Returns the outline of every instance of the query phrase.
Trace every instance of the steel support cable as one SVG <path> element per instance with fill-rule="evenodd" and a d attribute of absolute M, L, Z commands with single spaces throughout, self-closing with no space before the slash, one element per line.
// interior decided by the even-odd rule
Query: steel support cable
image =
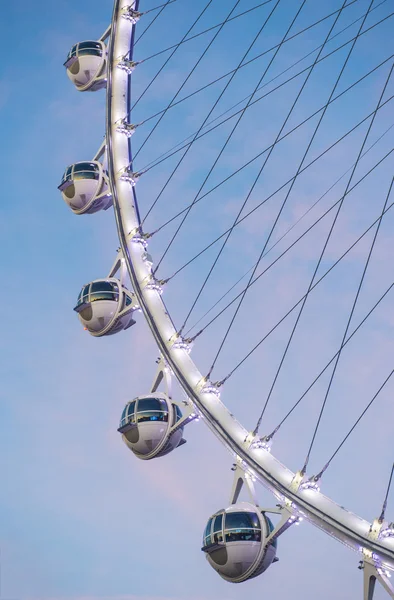
<path fill-rule="evenodd" d="M 341 10 L 338 12 L 328 32 L 321 48 L 315 59 L 313 64 L 300 88 L 292 105 L 286 116 L 284 121 L 281 126 L 272 147 L 265 158 L 261 167 L 251 186 L 241 207 L 238 212 L 234 221 L 221 246 L 207 275 L 204 280 L 190 309 L 186 317 L 181 329 L 182 332 L 204 289 L 234 229 L 261 176 L 268 161 L 279 138 L 294 110 L 301 95 L 313 71 L 314 67 L 332 32 L 340 17 L 342 11 L 346 4 L 347 0 L 344 0 Z"/>
<path fill-rule="evenodd" d="M 391 194 L 394 179 L 392 179 L 387 195 L 382 213 L 378 222 L 377 227 L 362 275 L 356 294 L 341 343 L 342 346 L 346 338 L 357 303 L 369 264 L 384 213 L 386 207 Z M 335 360 L 332 372 L 330 376 L 328 385 L 317 421 L 315 428 L 302 471 L 305 473 L 321 421 L 327 402 L 333 381 L 341 355 L 341 350 L 340 350 Z M 392 73 L 393 65 L 390 72 L 382 93 L 380 99 L 382 99 Z M 328 463 L 321 472 L 321 475 L 327 467 L 329 463 Z"/>
<path fill-rule="evenodd" d="M 292 307 L 273 327 L 247 354 L 230 372 L 227 376 L 217 383 L 219 387 L 224 384 L 233 374 L 257 349 L 295 309 L 304 300 L 305 296 L 304 294 Z M 316 221 L 304 232 L 280 255 L 251 282 L 250 287 L 255 283 L 287 253 L 295 245 L 328 214 L 341 202 L 341 197 Z M 363 233 L 361 237 L 354 242 L 348 249 L 327 271 L 322 277 L 316 281 L 310 291 L 314 289 L 351 250 L 376 223 L 376 219 L 373 224 Z M 215 321 L 242 295 L 242 291 L 231 301 L 201 330 L 190 340 L 193 341 L 200 335 Z M 348 190 L 348 194 L 350 193 L 394 152 L 394 147 L 389 152 L 374 165 L 353 187 Z M 392 203 L 385 212 L 387 212 L 393 205 Z"/>
<path fill-rule="evenodd" d="M 309 207 L 266 251 L 263 257 L 264 259 L 301 221 L 327 196 L 327 195 L 346 175 L 352 169 L 353 165 L 351 165 L 310 207 Z M 187 337 L 195 327 L 232 291 L 253 269 L 255 263 L 217 300 L 185 333 Z M 370 145 L 368 149 L 363 153 L 362 158 L 386 135 L 394 126 L 394 122 L 376 139 L 374 143 Z"/>
<path fill-rule="evenodd" d="M 216 79 L 198 89 L 177 101 L 170 107 L 172 108 L 216 83 L 222 79 L 232 74 L 235 68 Z M 316 26 L 342 10 L 343 9 L 337 9 L 294 34 L 286 39 L 284 43 L 288 42 Z M 265 87 L 275 79 L 318 50 L 322 46 L 318 46 L 298 60 L 274 78 L 261 87 Z M 262 53 L 244 63 L 240 68 L 240 70 L 277 48 L 279 44 L 276 44 L 269 48 Z M 332 37 L 330 41 L 345 31 L 362 18 L 362 15 L 352 22 Z M 219 116 L 214 119 L 211 123 L 219 118 L 247 99 L 249 96 L 238 102 Z M 162 113 L 165 109 L 161 110 L 142 121 L 141 124 L 144 124 Z M 360 0 L 352 0 L 344 7 L 347 8 Z M 248 9 L 250 10 L 239 14 L 226 22 L 229 22 L 253 9 Z M 373 10 L 384 3 L 388 0 L 382 0 Z M 142 60 L 141 62 L 146 62 L 156 54 Z M 197 35 L 187 39 L 184 43 L 202 34 Z M 182 143 L 194 135 L 192 134 L 177 145 Z M 210 30 L 205 30 L 203 33 Z"/>
<path fill-rule="evenodd" d="M 386 492 L 385 498 L 382 506 L 382 510 L 379 518 L 379 522 L 382 523 L 385 517 L 385 514 L 387 506 L 388 498 L 390 491 L 393 476 L 394 472 L 394 463 L 393 463 L 387 487 Z"/>
<path fill-rule="evenodd" d="M 305 166 L 298 175 L 305 171 L 349 135 L 354 132 L 357 128 L 371 117 L 375 111 L 372 111 L 342 136 Z M 198 253 L 163 282 L 167 283 L 199 257 L 227 234 L 230 229 L 227 229 L 210 243 L 206 246 Z M 289 184 L 296 176 L 293 176 L 273 192 L 239 220 L 238 225 L 249 217 L 275 195 Z M 380 106 L 379 110 L 393 100 L 394 96 L 393 94 Z M 386 134 L 392 127 L 391 125 L 385 132 Z"/>
<path fill-rule="evenodd" d="M 321 471 L 317 475 L 312 478 L 314 481 L 318 481 L 321 477 L 325 470 L 326 470 L 345 443 L 365 415 L 376 399 L 380 393 L 386 385 L 394 373 L 394 368 L 386 378 L 373 397 L 362 412 L 354 424 L 340 443 L 335 451 L 329 459 Z"/>
<path fill-rule="evenodd" d="M 257 434 L 270 399 L 279 376 L 286 357 L 308 298 L 309 290 L 313 283 L 320 265 L 343 204 L 344 197 L 340 202 L 317 264 L 310 283 L 307 294 L 302 304 L 298 315 L 294 324 L 290 335 L 270 388 L 262 411 L 257 422 L 255 429 L 255 434 Z M 381 221 L 378 221 L 377 228 L 360 282 L 345 331 L 343 341 L 346 337 L 357 302 L 369 263 L 370 258 L 375 244 L 377 234 L 379 230 Z M 350 186 L 355 171 L 362 156 L 363 150 L 374 122 L 377 112 L 375 111 L 370 123 L 357 159 L 352 169 L 345 191 L 346 192 Z M 376 109 L 378 109 L 382 100 L 393 71 L 393 65 L 392 65 L 386 80 L 377 105 Z M 335 363 L 324 402 L 322 408 L 322 415 L 340 356 L 340 352 Z M 384 205 L 383 212 L 389 199 L 389 194 L 388 194 Z M 303 468 L 306 469 L 306 463 Z M 318 424 L 321 422 L 319 418 Z M 318 426 L 315 433 L 316 436 Z"/>
<path fill-rule="evenodd" d="M 160 74 L 179 48 L 182 42 L 187 36 L 193 28 L 202 17 L 203 15 L 209 7 L 213 0 L 209 0 L 199 15 L 195 20 L 185 35 L 173 51 L 153 77 L 149 84 L 148 84 L 129 110 L 128 115 L 134 109 L 145 94 Z"/>
<path fill-rule="evenodd" d="M 195 201 L 174 215 L 151 233 L 146 236 L 151 237 L 159 232 L 176 219 L 189 211 L 190 208 L 205 198 L 251 164 L 271 148 L 272 144 L 271 144 L 228 176 L 202 195 Z M 337 100 L 380 68 L 394 57 L 394 53 L 387 58 L 356 81 L 343 91 L 336 96 L 328 103 L 318 109 L 290 130 L 279 139 L 277 143 L 278 143 L 293 133 L 331 104 Z M 276 191 L 279 191 L 290 182 L 292 178 L 287 183 Z M 359 125 L 363 122 L 362 120 Z M 313 161 L 309 164 L 311 165 Z"/>
<path fill-rule="evenodd" d="M 193 133 L 162 154 L 139 170 L 140 174 L 146 173 L 150 169 L 160 164 L 180 151 L 188 146 L 191 142 L 185 143 L 197 134 Z M 275 76 L 259 88 L 261 90 L 290 70 L 309 56 L 318 50 L 322 46 L 318 46 Z M 312 66 L 309 65 L 265 94 L 252 102 L 251 106 L 268 96 L 307 71 Z M 233 70 L 203 87 L 190 94 L 172 105 L 170 108 L 174 107 L 234 72 Z M 215 122 L 232 110 L 237 106 L 247 100 L 251 95 L 248 95 L 205 125 L 207 127 Z M 198 136 L 195 141 L 203 137 L 235 116 L 243 110 L 240 109 L 207 131 Z M 354 37 L 336 48 L 319 60 L 319 63 L 331 56 L 353 41 Z M 390 14 L 363 31 L 360 35 L 364 35 L 394 15 L 394 12 Z M 331 41 L 353 25 L 362 19 L 364 15 L 362 15 L 332 37 L 329 41 Z M 241 65 L 240 69 L 249 64 L 258 58 L 276 48 L 277 44 L 260 55 Z M 139 123 L 141 126 L 151 119 L 161 114 L 164 109 Z M 382 0 L 379 5 L 373 8 L 370 12 L 376 9 L 388 0 Z M 297 35 L 302 33 L 314 25 L 314 24 L 309 27 L 299 32 Z M 285 42 L 291 40 L 290 36 Z M 349 7 L 348 3 L 345 8 Z"/>
<path fill-rule="evenodd" d="M 227 24 L 267 4 L 274 0 L 265 0 L 265 1 L 242 12 L 228 19 L 224 23 L 223 21 L 208 28 L 180 42 L 182 45 L 194 39 L 219 27 L 224 24 Z M 178 44 L 174 44 L 143 59 L 143 62 L 147 62 L 147 61 L 160 55 L 172 49 L 179 45 Z M 162 111 L 154 115 L 146 120 L 149 120 L 159 115 Z M 352 3 L 359 1 L 357 0 L 352 0 Z"/>
<path fill-rule="evenodd" d="M 304 165 L 305 160 L 319 129 L 328 108 L 328 104 L 320 116 L 320 117 L 305 151 L 295 177 L 290 185 L 265 242 L 256 264 L 250 276 L 248 284 L 241 296 L 238 303 L 211 365 L 207 378 L 209 378 L 213 370 L 240 310 L 249 288 L 249 285 L 253 279 L 265 251 L 282 213 L 283 210 L 292 191 L 299 173 Z M 340 80 L 357 41 L 358 35 L 353 42 L 331 92 L 329 98 L 328 103 L 333 97 Z M 321 262 L 324 253 L 342 206 L 345 195 L 339 204 L 333 223 L 311 282 L 311 286 Z M 296 321 L 296 327 L 306 302 L 305 298 Z M 358 34 L 359 35 L 369 13 L 368 11 L 361 23 Z M 352 172 L 347 190 L 350 184 L 356 165 Z M 372 6 L 374 0 L 370 1 L 369 10 Z M 367 138 L 366 136 L 362 149 L 363 149 Z M 361 156 L 360 152 L 357 162 Z M 375 119 L 373 115 L 372 122 Z"/>
<path fill-rule="evenodd" d="M 206 47 L 188 74 L 167 106 L 161 114 L 159 118 L 146 137 L 142 143 L 139 147 L 136 153 L 134 158 L 136 158 L 150 138 L 165 116 L 169 109 L 172 105 L 204 57 L 216 39 L 217 38 L 240 2 L 242 0 L 236 0 L 235 3 L 224 21 Z M 212 108 L 209 114 L 214 110 Z M 208 120 L 208 116 L 204 123 Z M 217 101 L 214 106 L 216 106 Z M 201 126 L 200 131 L 203 126 Z"/>
<path fill-rule="evenodd" d="M 138 43 L 154 23 L 162 13 L 168 5 L 177 1 L 178 0 L 167 0 L 167 2 L 161 5 L 144 12 L 141 14 L 145 15 L 155 10 L 161 9 L 155 16 L 152 20 L 143 31 L 139 37 L 134 41 L 134 46 Z"/>
<path fill-rule="evenodd" d="M 264 440 L 269 441 L 273 438 L 285 422 L 291 415 L 316 383 L 334 361 L 338 354 L 350 341 L 361 327 L 394 287 L 394 283 L 393 281 L 383 294 L 368 312 L 349 336 L 340 348 L 332 357 L 325 366 L 319 373 L 308 387 L 271 433 L 263 438 Z M 392 203 L 387 209 L 386 212 L 390 210 L 393 205 Z"/>
<path fill-rule="evenodd" d="M 278 5 L 281 0 L 277 0 L 276 3 L 266 19 L 244 55 L 220 94 L 199 128 L 191 142 L 185 146 L 185 151 L 177 163 L 156 197 L 143 221 L 144 222 L 147 216 L 154 207 L 160 198 L 175 174 L 186 156 L 195 140 L 196 140 L 209 119 L 209 118 L 231 83 L 245 59 L 256 42 L 267 24 Z M 246 109 L 244 109 L 239 119 L 218 156 L 215 162 L 203 183 L 197 195 L 205 184 L 216 164 L 220 157 L 243 115 Z M 186 217 L 187 219 L 187 213 L 174 235 L 174 240 Z M 156 267 L 155 271 L 156 271 L 164 257 L 163 255 Z M 141 174 L 146 173 L 148 169 L 139 173 Z M 171 246 L 173 240 L 170 243 Z"/>
<path fill-rule="evenodd" d="M 159 267 L 172 245 L 180 230 L 184 224 L 194 204 L 197 200 L 201 192 L 220 159 L 224 151 L 241 121 L 258 88 L 272 64 L 281 48 L 283 43 L 303 8 L 307 0 L 302 0 L 299 8 L 296 13 L 281 42 L 260 78 L 258 83 L 253 92 L 247 104 L 242 111 L 226 140 L 214 162 L 210 168 L 203 182 L 200 186 L 193 200 L 167 246 L 164 252 L 156 265 L 154 273 L 156 273 Z M 255 41 L 263 30 L 265 26 L 279 4 L 281 0 L 277 0 L 276 4 L 252 43 L 245 56 L 246 57 Z"/>

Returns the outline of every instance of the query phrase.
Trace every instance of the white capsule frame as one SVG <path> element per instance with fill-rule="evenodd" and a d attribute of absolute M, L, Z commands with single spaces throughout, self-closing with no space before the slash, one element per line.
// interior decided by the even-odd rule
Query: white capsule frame
<path fill-rule="evenodd" d="M 74 213 L 78 215 L 83 214 L 92 214 L 101 210 L 106 210 L 112 206 L 112 196 L 109 187 L 108 177 L 102 163 L 97 160 L 92 160 L 88 161 L 80 161 L 72 164 L 64 172 L 62 181 L 58 188 L 62 195 L 64 201 Z M 73 184 L 75 189 L 80 188 L 80 193 L 84 190 L 83 186 L 85 184 L 85 191 L 90 193 L 93 196 L 80 208 L 72 204 L 72 198 L 68 197 L 66 192 Z M 96 167 L 98 179 L 84 178 L 73 179 L 74 173 L 82 173 L 75 168 L 84 163 L 88 163 Z M 91 189 L 93 186 L 89 185 L 94 180 L 96 190 L 93 195 Z M 69 175 L 67 173 L 71 169 Z M 70 175 L 71 179 L 67 179 Z"/>
<path fill-rule="evenodd" d="M 134 294 L 125 288 L 120 280 L 114 277 L 106 277 L 108 278 L 94 280 L 82 287 L 80 294 L 79 293 L 77 304 L 74 309 L 85 329 L 94 337 L 102 337 L 106 335 L 112 335 L 128 328 L 135 324 L 135 320 L 132 317 L 132 313 L 136 310 L 136 306 Z M 81 314 L 85 308 L 89 305 L 100 302 L 108 302 L 115 303 L 115 300 L 95 300 L 91 301 L 91 294 L 96 292 L 91 291 L 92 284 L 106 282 L 116 284 L 118 288 L 118 296 L 116 309 L 107 324 L 101 330 L 97 331 L 88 328 L 89 320 L 83 318 Z M 129 319 L 126 325 L 124 319 L 129 314 Z M 84 293 L 88 285 L 89 287 L 86 293 Z M 86 302 L 82 301 L 86 296 Z M 128 298 L 130 302 L 126 304 Z M 82 302 L 78 302 L 81 298 Z"/>
<path fill-rule="evenodd" d="M 107 45 L 101 40 L 87 40 L 82 42 L 79 42 L 72 47 L 64 64 L 67 71 L 67 75 L 78 91 L 96 91 L 106 87 L 107 83 L 107 71 L 106 67 L 107 57 Z M 85 74 L 92 70 L 94 71 L 94 75 L 89 77 Z M 100 49 L 101 53 L 99 56 L 93 52 Z M 87 52 L 92 49 L 91 55 Z M 87 44 L 91 44 L 90 48 Z"/>

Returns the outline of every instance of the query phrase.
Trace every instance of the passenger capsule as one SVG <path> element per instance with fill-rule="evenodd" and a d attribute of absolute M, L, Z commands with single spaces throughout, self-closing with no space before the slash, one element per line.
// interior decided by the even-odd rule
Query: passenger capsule
<path fill-rule="evenodd" d="M 112 196 L 109 190 L 108 178 L 101 163 L 96 160 L 91 162 L 78 162 L 68 167 L 64 172 L 61 183 L 58 188 L 61 192 L 64 200 L 70 207 L 75 214 L 90 214 L 98 211 L 102 209 L 107 210 L 112 204 Z"/>
<path fill-rule="evenodd" d="M 276 556 L 277 540 L 275 539 L 267 545 L 265 540 L 274 529 L 274 525 L 266 515 L 260 511 L 252 504 L 245 502 L 240 502 L 218 512 L 209 519 L 204 533 L 202 549 L 206 554 L 209 564 L 218 572 L 221 577 L 230 582 L 239 583 L 262 574 L 272 563 Z"/>
<path fill-rule="evenodd" d="M 67 75 L 79 91 L 95 91 L 106 86 L 106 56 L 107 50 L 104 42 L 98 41 L 84 41 L 74 45 L 71 49 L 64 64 L 67 70 Z"/>
<path fill-rule="evenodd" d="M 135 323 L 133 316 L 134 309 L 132 296 L 128 290 L 115 278 L 110 278 L 103 280 L 96 280 L 84 286 L 79 294 L 76 307 L 74 309 L 78 314 L 78 316 L 85 329 L 95 337 L 100 337 L 106 335 L 111 335 L 128 328 Z"/>
<path fill-rule="evenodd" d="M 183 426 L 177 428 L 176 424 L 182 417 L 182 413 L 178 406 L 172 403 L 166 395 L 161 393 L 156 393 L 136 398 L 127 404 L 123 411 L 118 431 L 122 434 L 122 439 L 138 458 L 149 459 L 166 455 L 177 447 L 186 442 L 183 438 Z"/>

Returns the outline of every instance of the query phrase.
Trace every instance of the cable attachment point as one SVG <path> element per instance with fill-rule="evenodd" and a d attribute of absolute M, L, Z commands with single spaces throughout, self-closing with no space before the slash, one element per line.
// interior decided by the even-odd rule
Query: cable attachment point
<path fill-rule="evenodd" d="M 318 484 L 319 484 L 320 478 L 319 476 L 312 476 L 312 477 L 300 483 L 299 490 L 312 490 L 318 492 L 320 492 L 320 488 Z"/>
<path fill-rule="evenodd" d="M 172 349 L 180 349 L 185 351 L 189 354 L 190 354 L 193 344 L 190 340 L 182 338 L 181 336 L 178 336 L 174 342 L 172 346 Z"/>
<path fill-rule="evenodd" d="M 133 188 L 135 186 L 140 177 L 140 173 L 131 171 L 130 169 L 126 168 L 125 168 L 123 173 L 120 178 L 123 182 L 124 181 L 128 182 Z"/>
<path fill-rule="evenodd" d="M 221 392 L 217 384 L 218 383 L 213 383 L 209 380 L 206 379 L 208 378 L 203 378 L 202 383 L 200 390 L 201 393 L 207 394 L 211 394 L 215 395 L 219 400 Z"/>
<path fill-rule="evenodd" d="M 394 537 L 394 523 L 390 523 L 387 528 L 382 529 L 380 533 L 380 537 L 385 538 Z"/>
<path fill-rule="evenodd" d="M 128 117 L 126 117 L 119 121 L 119 124 L 116 130 L 119 133 L 125 134 L 129 139 L 133 134 L 138 126 L 138 124 L 134 124 L 128 123 L 127 118 Z"/>
<path fill-rule="evenodd" d="M 141 17 L 142 13 L 135 10 L 134 11 L 133 5 L 125 6 L 122 10 L 122 17 L 131 22 L 133 25 L 136 24 Z"/>
<path fill-rule="evenodd" d="M 118 61 L 117 67 L 122 70 L 123 70 L 128 74 L 130 75 L 141 61 L 136 61 L 128 60 L 125 55 L 119 62 Z"/>
<path fill-rule="evenodd" d="M 149 282 L 146 284 L 145 289 L 156 291 L 159 295 L 162 295 L 163 291 L 163 289 L 160 281 L 156 279 L 152 276 Z"/>
<path fill-rule="evenodd" d="M 256 437 L 254 441 L 251 443 L 250 448 L 254 450 L 264 450 L 271 453 L 272 439 L 267 436 L 264 437 L 260 438 Z"/>

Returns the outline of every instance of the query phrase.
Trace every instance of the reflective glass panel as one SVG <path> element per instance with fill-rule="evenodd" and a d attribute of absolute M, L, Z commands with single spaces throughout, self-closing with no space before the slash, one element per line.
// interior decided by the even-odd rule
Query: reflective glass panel
<path fill-rule="evenodd" d="M 223 542 L 223 534 L 222 530 L 223 520 L 223 512 L 215 517 L 213 525 L 213 541 L 216 543 Z"/>
<path fill-rule="evenodd" d="M 77 44 L 73 46 L 69 52 L 67 58 L 68 59 L 72 57 L 76 56 L 77 48 L 78 44 Z"/>
<path fill-rule="evenodd" d="M 203 543 L 204 546 L 210 545 L 212 543 L 210 534 L 211 530 L 212 518 L 210 518 L 205 529 Z"/>
<path fill-rule="evenodd" d="M 225 520 L 225 542 L 240 541 L 261 541 L 261 532 L 259 520 L 256 513 L 248 512 L 234 512 L 230 513 L 226 513 Z"/>
<path fill-rule="evenodd" d="M 177 405 L 173 405 L 175 406 L 176 416 L 176 421 L 180 420 L 182 417 L 182 413 L 180 409 Z"/>
<path fill-rule="evenodd" d="M 250 512 L 245 512 L 232 512 L 226 513 L 225 524 L 225 529 L 244 528 L 253 528 L 260 529 L 259 520 L 257 514 Z"/>
<path fill-rule="evenodd" d="M 89 289 L 90 285 L 90 283 L 82 288 L 77 301 L 77 306 L 85 302 L 88 302 Z"/>
<path fill-rule="evenodd" d="M 123 411 L 122 414 L 120 422 L 120 427 L 122 427 L 125 423 L 128 406 L 126 404 L 126 406 Z"/>
<path fill-rule="evenodd" d="M 135 406 L 136 402 L 134 401 L 132 401 L 128 406 L 127 416 L 128 418 L 128 422 L 135 422 Z"/>
<path fill-rule="evenodd" d="M 265 515 L 263 515 L 267 523 L 268 527 L 269 535 L 274 529 L 274 525 L 270 519 L 264 514 Z M 274 538 L 271 544 L 274 548 L 277 548 L 277 538 Z"/>
<path fill-rule="evenodd" d="M 87 55 L 100 56 L 102 55 L 102 51 L 101 44 L 97 42 L 91 41 L 86 41 L 88 42 L 83 42 L 79 43 L 78 48 L 78 56 L 83 56 Z"/>
<path fill-rule="evenodd" d="M 89 179 L 93 179 L 98 180 L 99 178 L 99 168 L 93 163 L 82 162 L 74 165 L 73 172 L 73 180 Z"/>
<path fill-rule="evenodd" d="M 118 301 L 119 295 L 118 290 L 118 286 L 112 282 L 104 281 L 99 281 L 91 284 L 90 298 L 90 302 L 101 300 L 105 300 Z"/>
<path fill-rule="evenodd" d="M 247 529 L 243 529 L 225 530 L 225 542 L 242 541 L 253 541 L 257 542 L 261 541 L 261 530 Z"/>
<path fill-rule="evenodd" d="M 163 399 L 155 398 L 143 398 L 138 401 L 137 412 L 137 422 L 152 421 L 163 421 L 167 422 L 168 418 L 167 403 Z"/>

